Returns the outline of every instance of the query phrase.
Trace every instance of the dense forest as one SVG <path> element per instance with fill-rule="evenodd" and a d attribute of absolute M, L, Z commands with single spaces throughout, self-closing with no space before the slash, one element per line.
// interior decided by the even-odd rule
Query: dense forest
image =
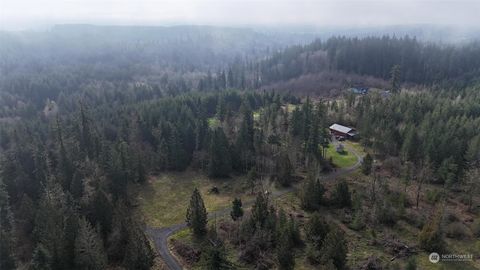
<path fill-rule="evenodd" d="M 480 64 L 480 45 L 476 42 L 460 45 L 443 45 L 419 42 L 416 38 L 406 36 L 401 38 L 385 36 L 383 37 L 349 38 L 341 37 L 333 37 L 325 41 L 318 40 L 310 44 L 301 46 L 294 46 L 274 54 L 260 63 L 260 72 L 263 83 L 269 83 L 280 80 L 288 80 L 304 74 L 335 70 L 354 74 L 367 75 L 388 80 L 392 69 L 395 65 L 399 65 L 402 71 L 400 77 L 402 82 L 425 84 L 439 83 L 446 80 L 455 80 L 459 82 L 466 82 L 477 78 Z"/>
<path fill-rule="evenodd" d="M 153 226 L 145 210 L 146 187 L 154 190 L 158 177 L 175 175 L 180 190 L 182 174 L 191 172 L 208 178 L 208 192 L 197 182 L 189 186 L 187 204 L 184 210 L 188 238 L 173 241 L 173 250 L 188 268 L 213 269 L 293 269 L 300 264 L 308 269 L 418 269 L 416 259 L 430 251 L 455 251 L 461 243 L 475 243 L 480 233 L 479 205 L 480 123 L 480 98 L 478 80 L 480 69 L 480 44 L 447 45 L 424 43 L 409 37 L 373 37 L 357 38 L 335 37 L 305 45 L 286 46 L 308 41 L 310 36 L 287 34 L 270 36 L 245 29 L 205 27 L 98 27 L 82 26 L 58 26 L 47 32 L 0 33 L 0 72 L 0 269 L 149 269 L 163 266 L 156 258 L 155 246 L 146 231 Z M 271 85 L 320 73 L 330 73 L 339 92 L 332 96 L 316 90 L 291 89 L 274 91 Z M 236 181 L 240 186 L 227 201 L 227 219 L 220 216 L 211 222 L 212 202 L 204 199 L 221 196 Z M 353 141 L 339 142 L 327 129 L 333 122 L 356 127 L 358 134 Z M 360 83 L 366 87 L 382 86 L 380 90 L 358 95 L 346 89 Z M 155 208 L 160 215 L 169 216 L 171 208 Z M 441 210 L 452 206 L 458 207 L 456 214 Z M 395 258 L 385 263 L 387 255 Z M 289 201 L 279 199 L 286 194 Z"/>

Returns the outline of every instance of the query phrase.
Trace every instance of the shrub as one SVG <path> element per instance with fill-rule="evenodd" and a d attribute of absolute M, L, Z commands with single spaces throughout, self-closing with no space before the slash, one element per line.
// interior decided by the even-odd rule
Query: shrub
<path fill-rule="evenodd" d="M 346 181 L 340 181 L 335 187 L 335 189 L 333 193 L 333 202 L 338 206 L 342 208 L 345 207 L 351 207 L 352 204 L 351 195 L 347 184 Z"/>
<path fill-rule="evenodd" d="M 415 259 L 416 258 L 411 258 L 407 261 L 406 268 L 404 269 L 409 270 L 416 270 L 417 268 L 417 263 Z"/>
<path fill-rule="evenodd" d="M 460 222 L 453 222 L 447 226 L 446 233 L 447 237 L 451 238 L 460 239 L 464 238 L 466 234 L 467 227 Z"/>
<path fill-rule="evenodd" d="M 477 219 L 472 223 L 471 228 L 472 232 L 475 237 L 480 237 L 480 219 Z"/>
<path fill-rule="evenodd" d="M 426 198 L 428 203 L 433 204 L 437 203 L 441 198 L 442 194 L 442 192 L 437 190 L 428 190 L 426 193 Z"/>
<path fill-rule="evenodd" d="M 362 211 L 359 210 L 355 212 L 353 219 L 349 227 L 354 230 L 359 231 L 365 228 L 365 223 L 364 221 L 365 219 Z"/>
<path fill-rule="evenodd" d="M 399 158 L 397 157 L 388 157 L 383 163 L 383 167 L 387 170 L 394 176 L 400 176 L 401 168 L 401 162 Z"/>
<path fill-rule="evenodd" d="M 437 214 L 437 215 L 424 225 L 420 234 L 419 239 L 420 247 L 425 250 L 431 252 L 438 252 L 443 250 L 445 245 L 442 234 L 441 227 L 441 215 Z"/>

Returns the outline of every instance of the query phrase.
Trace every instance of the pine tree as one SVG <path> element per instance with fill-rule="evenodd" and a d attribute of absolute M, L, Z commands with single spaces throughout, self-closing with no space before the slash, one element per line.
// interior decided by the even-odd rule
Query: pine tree
<path fill-rule="evenodd" d="M 415 127 L 411 126 L 408 130 L 404 141 L 402 147 L 401 151 L 403 158 L 404 161 L 410 161 L 414 163 L 418 162 L 419 155 L 421 152 L 421 141 L 418 137 Z"/>
<path fill-rule="evenodd" d="M 131 269 L 146 270 L 150 269 L 153 265 L 155 256 L 153 251 L 141 225 L 130 216 L 126 221 L 125 227 L 126 226 L 125 230 L 127 234 L 126 241 L 126 245 L 124 250 L 125 254 L 124 259 L 124 264 L 127 269 Z"/>
<path fill-rule="evenodd" d="M 195 237 L 199 238 L 205 235 L 207 231 L 206 227 L 207 223 L 207 214 L 205 206 L 202 198 L 200 193 L 196 187 L 192 194 L 186 216 L 186 222 L 187 224 L 193 232 Z"/>
<path fill-rule="evenodd" d="M 240 111 L 242 116 L 242 120 L 238 134 L 237 140 L 235 146 L 239 156 L 241 164 L 240 170 L 246 172 L 251 165 L 252 161 L 252 154 L 254 150 L 254 128 L 253 113 L 249 105 L 247 100 L 244 100 L 241 106 Z"/>
<path fill-rule="evenodd" d="M 306 210 L 311 211 L 315 210 L 319 208 L 323 201 L 323 194 L 325 193 L 325 189 L 318 179 L 316 180 L 310 175 L 307 179 L 302 188 L 300 193 L 301 207 Z"/>
<path fill-rule="evenodd" d="M 226 98 L 222 95 L 218 97 L 218 100 L 216 110 L 216 116 L 219 120 L 223 122 L 225 119 L 227 112 L 226 104 L 225 99 Z"/>
<path fill-rule="evenodd" d="M 291 182 L 292 174 L 294 169 L 292 165 L 289 157 L 287 152 L 283 151 L 277 159 L 276 166 L 276 170 L 277 174 L 276 179 L 280 185 L 284 186 L 285 187 L 290 186 Z"/>
<path fill-rule="evenodd" d="M 306 254 L 307 258 L 310 262 L 314 264 L 318 264 L 321 262 L 321 258 L 322 254 L 320 253 L 324 240 L 329 232 L 330 231 L 330 227 L 322 217 L 318 213 L 314 213 L 306 224 L 305 227 L 305 234 L 307 247 L 306 248 Z"/>
<path fill-rule="evenodd" d="M 232 166 L 231 163 L 230 153 L 228 143 L 228 141 L 222 128 L 216 128 L 213 133 L 212 136 L 209 149 L 209 176 L 214 177 L 227 177 L 231 171 Z"/>
<path fill-rule="evenodd" d="M 252 206 L 251 215 L 254 225 L 258 225 L 263 228 L 269 215 L 269 207 L 268 198 L 267 196 L 262 194 L 263 193 L 259 193 L 256 198 L 254 205 Z"/>
<path fill-rule="evenodd" d="M 302 135 L 303 129 L 304 119 L 302 113 L 299 108 L 300 107 L 297 107 L 293 110 L 290 122 L 290 133 L 295 137 Z"/>
<path fill-rule="evenodd" d="M 372 168 L 373 163 L 373 159 L 370 154 L 367 153 L 363 160 L 361 170 L 362 168 L 362 173 L 366 175 L 370 175 Z"/>
<path fill-rule="evenodd" d="M 99 235 L 86 219 L 83 218 L 79 220 L 79 229 L 78 234 L 75 241 L 75 264 L 77 268 L 82 269 L 97 270 L 104 269 L 107 263 L 107 260 L 104 248 L 103 247 L 103 243 Z"/>
<path fill-rule="evenodd" d="M 67 198 L 62 189 L 53 179 L 49 178 L 43 194 L 39 204 L 39 208 L 36 216 L 34 234 L 40 245 L 41 243 L 51 257 L 51 265 L 52 269 L 64 269 L 66 266 L 66 260 L 69 256 L 65 256 L 67 242 L 66 239 L 66 219 L 65 217 L 69 215 L 68 212 Z"/>
<path fill-rule="evenodd" d="M 326 263 L 331 260 L 335 266 L 339 270 L 346 269 L 346 259 L 348 250 L 346 242 L 343 231 L 336 228 L 332 228 L 326 236 L 323 242 L 320 252 L 322 255 L 321 262 Z"/>
<path fill-rule="evenodd" d="M 42 244 L 38 244 L 34 251 L 33 252 L 31 267 L 32 270 L 51 270 L 51 257 L 47 250 Z"/>
<path fill-rule="evenodd" d="M 333 193 L 333 201 L 340 207 L 351 207 L 352 203 L 351 199 L 351 195 L 347 184 L 346 181 L 341 181 L 340 183 L 336 184 L 335 189 Z"/>
<path fill-rule="evenodd" d="M 390 75 L 391 75 L 390 80 L 392 91 L 392 92 L 396 93 L 399 92 L 400 88 L 401 73 L 401 69 L 400 65 L 394 65 L 391 70 Z"/>
<path fill-rule="evenodd" d="M 4 269 L 8 270 L 16 268 L 15 252 L 14 223 L 13 216 L 10 207 L 9 202 L 9 198 L 2 180 L 0 177 L 0 269 Z"/>
<path fill-rule="evenodd" d="M 201 262 L 202 269 L 211 270 L 215 270 L 234 269 L 232 263 L 228 261 L 226 252 L 224 247 L 222 243 L 218 241 L 212 245 L 206 248 L 202 253 Z"/>
<path fill-rule="evenodd" d="M 422 230 L 419 235 L 419 239 L 420 247 L 425 250 L 429 252 L 439 252 L 443 251 L 445 247 L 445 243 L 443 239 L 442 224 L 442 213 L 438 212 L 433 215 L 427 223 L 423 226 Z"/>
<path fill-rule="evenodd" d="M 248 173 L 247 176 L 247 180 L 249 188 L 250 186 L 251 192 L 253 194 L 256 183 L 256 181 L 258 176 L 256 170 L 256 168 L 251 168 Z"/>
<path fill-rule="evenodd" d="M 107 193 L 100 187 L 96 192 L 93 199 L 91 206 L 92 215 L 93 223 L 98 223 L 100 226 L 100 231 L 103 239 L 106 239 L 107 235 L 111 232 L 112 228 L 113 207 L 111 203 Z"/>
<path fill-rule="evenodd" d="M 233 220 L 235 221 L 243 216 L 244 213 L 242 207 L 242 203 L 241 199 L 237 198 L 235 198 L 232 203 L 232 210 L 230 214 Z"/>
<path fill-rule="evenodd" d="M 276 253 L 279 266 L 279 269 L 284 270 L 289 270 L 294 269 L 295 263 L 294 252 L 292 251 L 293 247 L 293 242 L 291 238 L 291 235 L 286 225 L 284 225 L 280 228 L 280 232 L 277 241 Z"/>

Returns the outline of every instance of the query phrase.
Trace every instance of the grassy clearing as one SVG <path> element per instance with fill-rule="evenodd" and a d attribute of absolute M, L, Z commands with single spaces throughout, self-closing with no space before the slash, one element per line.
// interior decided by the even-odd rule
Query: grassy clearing
<path fill-rule="evenodd" d="M 150 184 L 143 187 L 138 196 L 141 210 L 145 218 L 148 225 L 158 227 L 165 227 L 183 222 L 192 191 L 197 187 L 201 192 L 207 211 L 214 211 L 228 207 L 235 196 L 241 197 L 244 200 L 251 199 L 251 195 L 242 195 L 245 189 L 244 185 L 245 179 L 241 177 L 230 178 L 226 179 L 211 179 L 197 172 L 184 172 L 180 173 L 168 173 L 151 179 Z M 220 194 L 210 194 L 208 190 L 214 186 L 219 187 Z"/>
<path fill-rule="evenodd" d="M 336 151 L 336 147 L 334 145 L 330 144 L 327 149 L 327 150 L 326 154 L 327 158 L 332 158 L 333 163 L 338 167 L 341 168 L 349 167 L 354 165 L 357 161 L 357 157 L 352 153 L 351 153 L 346 149 L 345 148 L 343 153 L 339 153 Z"/>
<path fill-rule="evenodd" d="M 366 154 L 365 147 L 363 146 L 358 142 L 348 141 L 342 142 L 344 144 L 348 147 L 352 148 L 355 152 L 361 156 L 367 155 Z"/>
<path fill-rule="evenodd" d="M 213 129 L 220 126 L 220 124 L 221 124 L 219 119 L 215 117 L 210 117 L 212 118 L 208 118 L 207 123 L 208 121 L 208 126 L 212 129 Z"/>

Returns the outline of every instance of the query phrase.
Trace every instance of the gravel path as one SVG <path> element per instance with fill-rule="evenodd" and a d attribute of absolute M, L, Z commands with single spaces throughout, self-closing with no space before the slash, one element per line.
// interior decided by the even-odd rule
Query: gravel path
<path fill-rule="evenodd" d="M 176 258 L 172 254 L 168 246 L 168 238 L 177 232 L 187 227 L 186 222 L 162 228 L 147 227 L 146 232 L 154 242 L 156 249 L 169 269 L 172 270 L 182 270 L 183 268 Z M 347 168 L 339 169 L 323 177 L 321 181 L 329 181 L 341 176 L 349 174 L 354 171 L 360 166 L 363 159 L 354 149 L 345 145 L 346 149 L 354 154 L 357 158 L 357 162 L 352 166 Z M 207 214 L 210 218 L 226 216 L 230 211 L 230 207 Z M 270 194 L 271 198 L 276 198 L 295 190 L 294 186 L 283 190 L 276 191 Z M 244 207 L 249 207 L 255 202 L 251 200 L 243 204 Z M 334 145 L 338 144 L 338 142 L 334 141 Z"/>

